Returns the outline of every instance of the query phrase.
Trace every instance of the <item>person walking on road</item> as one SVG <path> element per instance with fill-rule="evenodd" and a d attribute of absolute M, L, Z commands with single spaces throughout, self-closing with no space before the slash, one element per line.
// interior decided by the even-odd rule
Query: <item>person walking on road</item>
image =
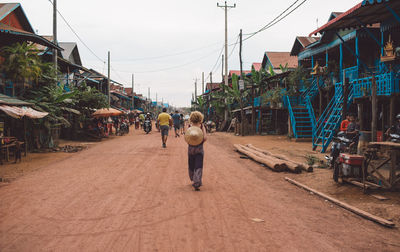
<path fill-rule="evenodd" d="M 174 129 L 175 135 L 175 137 L 180 137 L 179 133 L 180 127 L 180 118 L 181 118 L 179 113 L 176 109 L 175 114 L 172 115 Z"/>
<path fill-rule="evenodd" d="M 205 128 L 203 122 L 204 117 L 202 113 L 198 111 L 195 111 L 190 114 L 189 124 L 190 123 L 189 127 L 185 133 L 185 140 L 188 144 L 188 165 L 189 177 L 193 184 L 191 185 L 194 187 L 195 191 L 199 191 L 202 184 L 203 165 L 204 153 L 203 145 L 206 140 L 206 135 Z"/>
<path fill-rule="evenodd" d="M 166 148 L 166 144 L 168 136 L 169 130 L 169 128 L 172 124 L 172 120 L 171 116 L 167 113 L 166 114 L 167 109 L 165 108 L 163 108 L 163 112 L 159 114 L 157 121 L 158 124 L 160 128 L 162 139 L 162 147 L 165 148 Z"/>
<path fill-rule="evenodd" d="M 184 132 L 184 127 L 185 129 L 184 120 L 184 115 L 182 114 L 180 114 L 180 123 L 181 133 L 183 136 Z"/>

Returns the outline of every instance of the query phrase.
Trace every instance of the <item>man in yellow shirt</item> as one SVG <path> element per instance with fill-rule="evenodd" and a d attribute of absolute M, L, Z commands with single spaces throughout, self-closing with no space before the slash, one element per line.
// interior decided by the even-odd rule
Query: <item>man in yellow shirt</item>
<path fill-rule="evenodd" d="M 172 120 L 171 116 L 167 113 L 166 114 L 167 109 L 165 108 L 163 108 L 163 112 L 159 114 L 157 121 L 160 128 L 162 139 L 162 147 L 165 148 L 166 148 L 166 144 L 168 136 L 169 128 L 171 125 L 172 127 Z"/>

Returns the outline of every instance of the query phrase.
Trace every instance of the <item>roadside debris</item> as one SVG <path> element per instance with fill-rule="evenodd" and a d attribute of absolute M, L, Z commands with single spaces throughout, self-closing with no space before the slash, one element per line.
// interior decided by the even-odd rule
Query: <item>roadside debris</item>
<path fill-rule="evenodd" d="M 258 162 L 266 166 L 272 170 L 277 172 L 288 171 L 295 173 L 301 173 L 302 170 L 309 172 L 313 172 L 313 168 L 305 164 L 299 163 L 291 160 L 287 157 L 283 155 L 277 154 L 273 154 L 270 152 L 256 147 L 250 144 L 245 145 L 235 144 L 234 146 L 237 151 Z"/>
<path fill-rule="evenodd" d="M 307 186 L 285 176 L 285 180 L 292 184 L 302 188 L 319 196 L 325 199 L 325 201 L 329 201 L 339 206 L 360 216 L 366 219 L 373 221 L 386 227 L 394 228 L 395 224 L 395 223 L 389 220 L 384 219 L 380 217 L 367 212 L 355 207 L 343 202 L 338 200 L 323 193 L 315 190 Z"/>
<path fill-rule="evenodd" d="M 54 152 L 60 152 L 73 153 L 81 151 L 88 148 L 86 147 L 88 146 L 79 145 L 75 146 L 69 145 L 65 145 L 65 146 L 54 148 L 51 150 Z"/>
<path fill-rule="evenodd" d="M 251 220 L 257 223 L 260 223 L 265 221 L 263 219 L 255 218 L 251 218 Z"/>

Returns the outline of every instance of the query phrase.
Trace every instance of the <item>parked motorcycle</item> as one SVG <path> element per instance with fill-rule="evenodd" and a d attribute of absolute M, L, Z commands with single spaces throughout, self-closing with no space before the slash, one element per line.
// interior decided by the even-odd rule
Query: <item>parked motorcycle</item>
<path fill-rule="evenodd" d="M 120 126 L 120 135 L 128 134 L 129 132 L 129 124 L 126 122 L 122 122 Z"/>
<path fill-rule="evenodd" d="M 392 142 L 396 143 L 400 143 L 400 135 L 396 134 L 389 134 L 389 141 Z"/>
<path fill-rule="evenodd" d="M 333 169 L 333 180 L 337 182 L 339 181 L 339 178 L 353 178 L 360 179 L 363 177 L 362 168 L 363 156 L 349 154 L 351 147 L 355 145 L 355 138 L 351 139 L 347 138 L 346 133 L 344 132 L 339 132 L 337 136 L 333 138 L 333 142 L 331 147 L 331 151 L 330 155 L 325 157 L 331 169 Z"/>
<path fill-rule="evenodd" d="M 150 119 L 145 119 L 144 123 L 143 124 L 143 128 L 146 133 L 147 134 L 151 132 L 152 128 L 152 124 Z"/>

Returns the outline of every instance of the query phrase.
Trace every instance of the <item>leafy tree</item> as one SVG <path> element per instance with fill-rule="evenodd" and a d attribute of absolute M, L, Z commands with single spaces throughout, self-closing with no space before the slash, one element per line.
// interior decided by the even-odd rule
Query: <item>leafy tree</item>
<path fill-rule="evenodd" d="M 302 86 L 303 83 L 305 87 L 308 87 L 312 84 L 308 81 L 309 75 L 309 71 L 302 66 L 300 66 L 290 73 L 287 79 L 289 84 L 288 91 L 290 94 L 294 94 L 299 92 L 299 90 Z"/>
<path fill-rule="evenodd" d="M 37 84 L 41 83 L 47 85 L 56 83 L 56 77 L 58 72 L 55 71 L 53 63 L 43 62 L 37 53 L 35 46 L 26 42 L 22 43 L 15 43 L 9 46 L 4 46 L 0 51 L 0 56 L 5 59 L 0 66 L 0 70 L 5 74 L 7 78 L 11 79 L 14 83 L 14 85 L 18 83 L 23 83 L 26 81 L 32 81 Z M 13 87 L 13 97 L 15 94 L 15 90 Z"/>
<path fill-rule="evenodd" d="M 37 80 L 42 73 L 41 62 L 39 57 L 35 51 L 34 46 L 25 42 L 22 43 L 16 43 L 9 46 L 5 46 L 1 49 L 0 54 L 4 60 L 0 66 L 0 70 L 5 74 L 7 78 L 11 79 L 14 83 L 14 86 L 17 82 L 22 83 L 28 80 Z M 13 97 L 15 94 L 15 90 L 13 87 Z"/>
<path fill-rule="evenodd" d="M 220 91 L 215 91 L 211 93 L 210 103 L 212 108 L 214 108 L 216 115 L 223 118 L 224 112 L 227 106 L 224 100 L 226 97 L 224 90 L 218 90 Z"/>
<path fill-rule="evenodd" d="M 79 87 L 71 87 L 74 94 L 71 98 L 72 102 L 71 107 L 79 111 L 84 115 L 89 116 L 93 111 L 93 109 L 98 109 L 108 107 L 108 101 L 106 96 L 95 88 L 91 88 L 91 87 L 86 85 L 86 83 L 82 83 Z"/>

